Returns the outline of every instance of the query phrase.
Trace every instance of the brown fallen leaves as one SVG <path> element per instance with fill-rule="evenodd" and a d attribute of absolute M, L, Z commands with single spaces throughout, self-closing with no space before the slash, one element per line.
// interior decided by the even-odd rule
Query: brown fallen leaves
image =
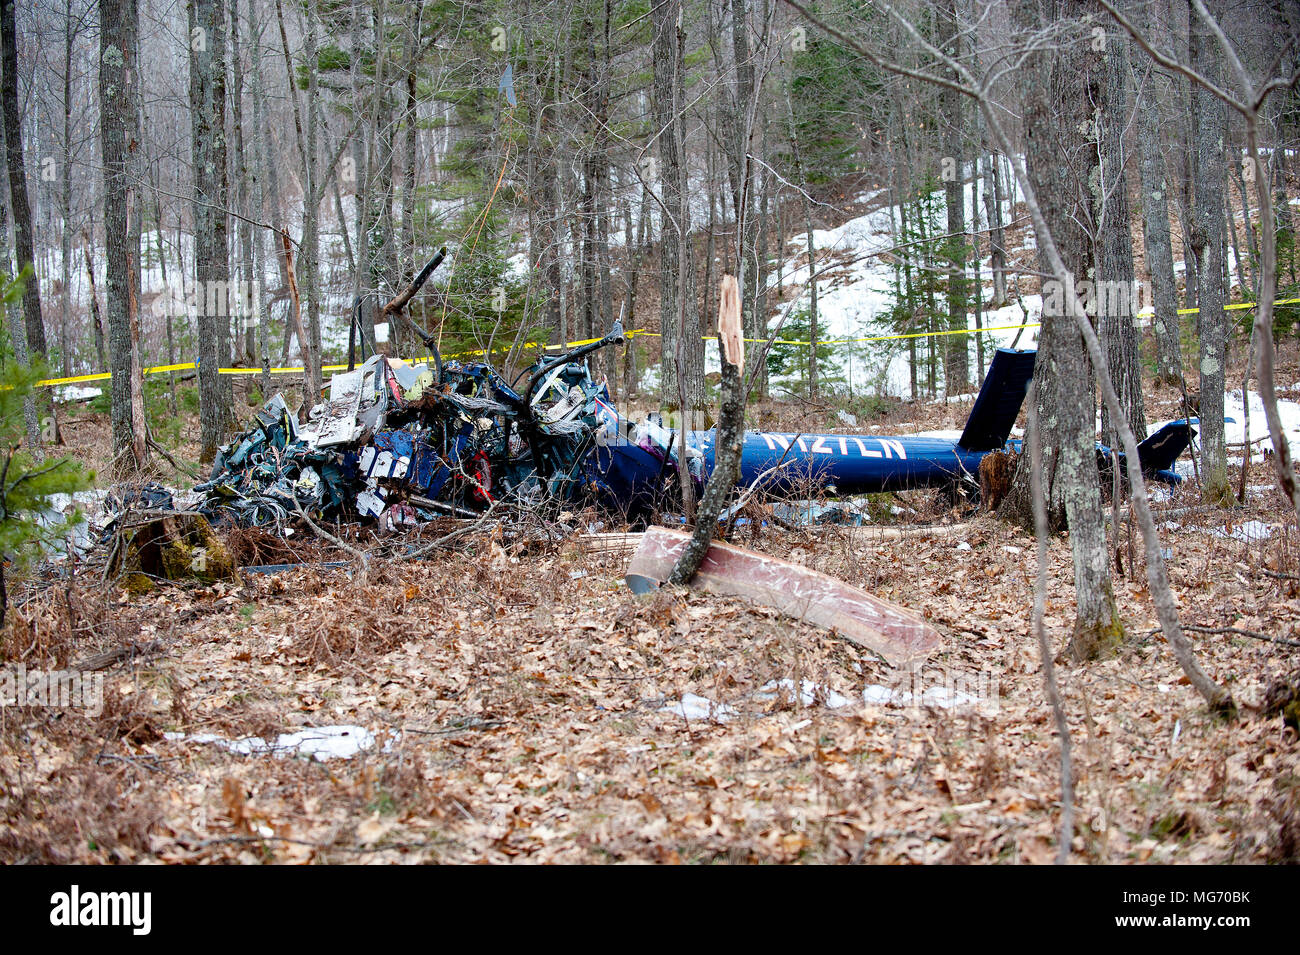
<path fill-rule="evenodd" d="M 0 638 L 5 659 L 50 669 L 129 645 L 149 648 L 106 668 L 103 713 L 0 707 L 0 861 L 213 863 L 432 862 L 1050 862 L 1059 814 L 1058 752 L 1027 621 L 1035 550 L 1026 536 L 984 517 L 956 536 L 888 537 L 870 529 L 738 530 L 738 542 L 829 573 L 921 614 L 944 635 L 942 651 L 916 676 L 896 673 L 837 635 L 731 600 L 683 590 L 635 599 L 621 584 L 626 555 L 517 551 L 490 537 L 424 563 L 373 562 L 365 576 L 314 568 L 207 587 L 168 586 L 139 598 L 58 581 L 24 594 Z M 1121 546 L 1126 573 L 1115 585 L 1130 639 L 1116 658 L 1059 672 L 1076 751 L 1075 860 L 1093 862 L 1294 862 L 1300 850 L 1299 747 L 1275 702 L 1296 667 L 1294 647 L 1235 633 L 1189 633 L 1202 663 L 1242 704 L 1242 719 L 1226 726 L 1209 718 L 1158 635 L 1141 573 Z M 1184 623 L 1300 640 L 1300 542 L 1264 464 L 1252 467 L 1248 508 L 1231 516 L 1231 530 L 1253 519 L 1275 528 L 1267 540 L 1239 540 L 1211 533 L 1229 522 L 1217 512 L 1161 515 L 1173 584 Z M 349 760 L 246 756 L 167 733 L 263 738 L 342 723 L 373 731 L 376 745 Z M 1068 541 L 1051 541 L 1047 625 L 1055 645 L 1065 645 L 1074 613 Z M 975 706 L 898 706 L 900 692 L 972 691 Z M 282 552 L 251 536 L 239 546 L 271 557 Z M 892 701 L 831 707 L 867 691 Z M 925 410 L 900 406 L 891 415 L 915 418 Z M 1163 510 L 1193 503 L 1178 495 Z"/>
<path fill-rule="evenodd" d="M 528 555 L 503 570 L 494 549 L 372 570 L 363 585 L 342 571 L 305 570 L 202 589 L 171 588 L 129 604 L 140 629 L 167 635 L 165 653 L 109 670 L 103 716 L 5 708 L 0 759 L 5 827 L 0 856 L 6 860 L 326 863 L 330 861 L 1043 862 L 1052 859 L 1059 794 L 1055 743 L 1026 626 L 1033 547 L 1006 526 L 981 519 L 960 539 L 873 539 L 872 531 L 829 528 L 798 535 L 763 535 L 757 545 L 775 554 L 799 545 L 807 562 L 924 614 L 944 635 L 944 650 L 916 681 L 900 677 L 837 635 L 731 601 L 688 591 L 635 599 L 620 585 L 624 557 Z M 1156 636 L 1144 589 L 1126 578 L 1118 587 L 1132 638 L 1119 658 L 1062 672 L 1079 773 L 1077 858 L 1090 861 L 1259 861 L 1283 857 L 1295 845 L 1297 743 L 1281 720 L 1250 711 L 1291 660 L 1287 647 L 1251 639 L 1197 634 L 1202 661 L 1248 706 L 1242 721 L 1226 726 L 1210 720 Z M 1300 625 L 1300 602 L 1286 594 L 1289 580 L 1256 572 L 1277 565 L 1296 571 L 1291 531 L 1256 543 L 1171 530 L 1174 581 L 1186 621 L 1289 634 Z M 376 747 L 347 761 L 240 755 L 213 745 L 162 738 L 165 731 L 260 737 L 329 724 L 356 724 L 377 733 Z M 825 705 L 875 686 L 923 690 L 955 675 L 986 696 L 969 706 Z M 1068 541 L 1053 541 L 1048 626 L 1063 643 L 1072 616 Z M 66 610 L 23 617 L 31 630 L 66 625 Z M 713 708 L 668 708 L 693 694 Z M 184 628 L 166 624 L 179 613 L 193 615 Z"/>

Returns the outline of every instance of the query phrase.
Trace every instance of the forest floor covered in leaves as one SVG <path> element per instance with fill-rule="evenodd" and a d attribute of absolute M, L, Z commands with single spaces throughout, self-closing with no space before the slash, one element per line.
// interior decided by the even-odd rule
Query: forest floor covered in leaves
<path fill-rule="evenodd" d="M 459 549 L 424 560 L 322 568 L 334 555 L 298 535 L 292 548 L 248 534 L 234 543 L 247 563 L 305 558 L 307 567 L 212 585 L 168 584 L 136 596 L 84 574 L 17 587 L 0 646 L 4 660 L 31 668 L 67 667 L 126 646 L 137 650 L 104 666 L 103 712 L 0 707 L 0 862 L 683 862 L 1050 862 L 1060 815 L 1059 750 L 1029 621 L 1035 561 L 1033 538 L 991 516 L 963 513 L 919 492 L 891 500 L 904 527 L 741 528 L 733 542 L 809 565 L 924 615 L 942 634 L 942 648 L 917 674 L 899 673 L 837 634 L 731 599 L 680 589 L 637 598 L 622 583 L 628 555 L 512 541 L 498 532 L 466 536 Z M 1300 539 L 1269 462 L 1253 464 L 1242 508 L 1202 509 L 1188 486 L 1158 505 L 1174 591 L 1201 664 L 1233 693 L 1241 713 L 1231 724 L 1211 717 L 1158 633 L 1140 554 L 1121 525 L 1116 590 L 1129 638 L 1116 657 L 1085 665 L 1063 660 L 1058 668 L 1073 745 L 1077 819 L 1073 862 L 1262 862 L 1300 859 L 1300 743 L 1272 706 L 1282 686 L 1295 692 L 1300 644 Z M 1047 627 L 1053 646 L 1065 647 L 1074 613 L 1069 540 L 1051 540 Z M 968 405 L 896 405 L 863 426 L 958 427 Z M 788 404 L 763 409 L 786 428 L 826 429 L 833 409 Z M 1170 391 L 1149 393 L 1149 419 L 1177 416 Z M 1281 381 L 1300 380 L 1292 343 Z M 298 743 L 326 735 L 313 759 Z M 78 451 L 93 459 L 98 427 Z"/>

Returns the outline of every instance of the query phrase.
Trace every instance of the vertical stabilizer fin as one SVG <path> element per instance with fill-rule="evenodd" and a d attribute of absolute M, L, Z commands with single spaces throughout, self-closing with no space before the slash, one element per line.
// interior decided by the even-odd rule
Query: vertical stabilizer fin
<path fill-rule="evenodd" d="M 1005 443 L 1018 415 L 1032 378 L 1036 352 L 1032 350 L 1020 351 L 999 348 L 995 353 L 984 382 L 973 406 L 958 445 L 966 451 L 985 452 L 1000 449 Z"/>

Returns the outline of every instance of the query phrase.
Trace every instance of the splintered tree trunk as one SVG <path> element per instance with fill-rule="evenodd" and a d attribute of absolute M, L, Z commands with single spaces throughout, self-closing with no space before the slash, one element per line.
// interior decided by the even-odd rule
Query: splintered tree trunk
<path fill-rule="evenodd" d="M 1203 493 L 1210 502 L 1226 502 L 1231 494 L 1228 478 L 1224 429 L 1224 401 L 1227 325 L 1224 307 L 1226 300 L 1225 278 L 1226 226 L 1224 216 L 1224 142 L 1226 134 L 1226 105 L 1198 85 L 1193 93 L 1196 121 L 1197 172 L 1194 198 L 1192 246 L 1197 258 L 1201 444 L 1203 465 Z M 1215 84 L 1221 82 L 1221 54 L 1214 38 L 1193 11 L 1191 18 L 1191 67 Z M 1212 0 L 1206 4 L 1212 16 L 1219 18 L 1224 5 Z"/>
<path fill-rule="evenodd" d="M 1134 305 L 1135 281 L 1130 212 L 1127 184 L 1124 132 L 1129 120 L 1127 43 L 1122 37 L 1112 37 L 1101 54 L 1098 112 L 1100 158 L 1097 203 L 1097 242 L 1096 297 L 1100 333 L 1112 379 L 1131 428 L 1139 441 L 1146 437 L 1147 429 L 1142 391 L 1140 347 Z M 1102 430 L 1109 447 L 1118 447 L 1118 437 L 1104 405 L 1102 409 Z"/>
<path fill-rule="evenodd" d="M 132 262 L 139 257 L 139 247 L 130 248 L 132 233 L 128 222 L 134 186 L 130 156 L 130 134 L 135 123 L 134 96 L 130 87 L 137 77 L 132 40 L 137 12 L 134 0 L 103 0 L 100 6 L 101 24 L 99 67 L 100 105 L 105 204 L 106 307 L 108 330 L 112 436 L 115 459 L 122 470 L 140 469 L 146 462 L 143 430 L 137 435 L 133 418 L 133 378 L 139 370 L 132 330 L 135 319 L 133 311 L 138 302 L 132 288 Z"/>
<path fill-rule="evenodd" d="M 1123 640 L 1123 628 L 1113 594 L 1095 457 L 1095 383 L 1085 344 L 1069 310 L 1068 293 L 1054 282 L 1045 284 L 1042 323 L 1035 372 L 1038 419 L 1041 423 L 1044 457 L 1043 485 L 1049 510 L 1058 529 L 1063 518 L 1069 529 L 1075 577 L 1076 615 L 1071 651 L 1079 659 L 1102 655 Z M 1088 105 L 1096 95 L 1094 86 L 1099 80 L 1078 48 L 1063 47 L 1052 53 L 1035 52 L 1019 72 L 1024 112 L 1027 177 L 1037 191 L 1044 218 L 1074 282 L 1086 275 L 1091 253 L 1089 236 L 1080 224 L 1090 219 L 1087 171 L 1095 172 L 1097 143 L 1077 134 L 1090 118 Z M 1080 15 L 1085 5 L 1080 0 L 1019 0 L 1014 10 L 1018 28 L 1036 31 L 1046 24 Z M 1029 468 L 1022 465 L 1001 512 L 1027 528 L 1033 526 Z"/>
<path fill-rule="evenodd" d="M 719 309 L 719 346 L 722 369 L 721 378 L 722 397 L 714 450 L 716 463 L 702 497 L 693 534 L 670 575 L 669 582 L 678 585 L 689 583 L 707 553 L 719 519 L 739 477 L 742 450 L 745 400 L 742 378 L 744 357 L 743 326 L 741 314 L 741 295 L 735 277 L 727 275 L 721 281 Z"/>
<path fill-rule="evenodd" d="M 759 259 L 756 251 L 760 224 L 757 214 L 756 177 L 750 155 L 755 119 L 754 113 L 756 80 L 755 47 L 751 40 L 750 12 L 746 0 L 729 0 L 731 20 L 731 50 L 733 67 L 725 68 L 734 78 L 734 86 L 719 98 L 719 108 L 734 220 L 738 230 L 735 238 L 736 268 L 743 296 L 742 311 L 747 337 L 755 339 L 749 347 L 752 358 L 764 347 L 759 341 L 757 312 Z M 817 369 L 814 347 L 809 361 L 810 394 L 817 395 Z M 722 56 L 723 45 L 719 41 L 715 48 L 715 61 Z M 812 327 L 816 330 L 816 310 L 814 305 Z"/>

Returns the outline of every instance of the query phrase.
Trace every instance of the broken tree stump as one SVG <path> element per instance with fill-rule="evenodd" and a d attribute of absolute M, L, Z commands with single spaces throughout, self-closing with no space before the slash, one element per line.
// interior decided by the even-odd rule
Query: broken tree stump
<path fill-rule="evenodd" d="M 995 512 L 1010 491 L 1014 478 L 1018 456 L 1013 453 L 1001 451 L 991 451 L 981 459 L 978 470 L 978 475 L 980 494 L 980 509 L 986 512 Z"/>
<path fill-rule="evenodd" d="M 230 550 L 201 515 L 184 511 L 141 512 L 120 523 L 115 533 L 106 573 L 109 578 L 119 580 L 129 591 L 140 592 L 150 589 L 155 579 L 180 580 L 190 579 L 206 582 L 235 578 L 238 572 Z"/>

